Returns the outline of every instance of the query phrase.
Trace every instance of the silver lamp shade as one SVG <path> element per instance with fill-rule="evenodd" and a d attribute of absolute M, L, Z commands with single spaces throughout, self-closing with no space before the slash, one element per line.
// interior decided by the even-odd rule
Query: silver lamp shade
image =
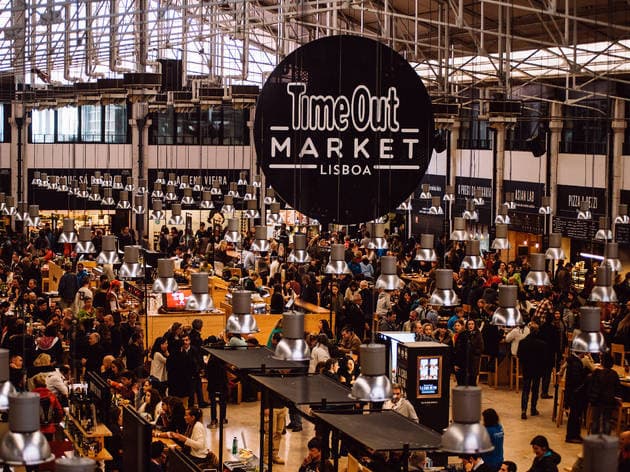
<path fill-rule="evenodd" d="M 588 220 L 592 219 L 592 214 L 590 210 L 590 204 L 588 200 L 585 200 L 580 203 L 580 207 L 577 211 L 577 219 L 580 220 Z"/>
<path fill-rule="evenodd" d="M 580 308 L 580 332 L 576 337 L 574 334 L 571 347 L 572 351 L 579 353 L 599 353 L 607 351 L 604 337 L 600 329 L 600 307 L 584 306 Z"/>
<path fill-rule="evenodd" d="M 485 268 L 485 264 L 483 259 L 480 254 L 480 241 L 476 239 L 474 240 L 470 240 L 465 242 L 465 256 L 462 261 L 460 267 L 464 269 L 481 269 Z"/>
<path fill-rule="evenodd" d="M 28 210 L 28 217 L 26 221 L 27 226 L 35 227 L 39 226 L 41 222 L 39 214 L 39 205 L 29 205 Z"/>
<path fill-rule="evenodd" d="M 255 318 L 251 314 L 251 292 L 242 290 L 237 290 L 232 293 L 232 313 L 227 320 L 226 327 L 226 332 L 241 334 L 248 334 L 255 333 L 259 331 Z"/>
<path fill-rule="evenodd" d="M 61 457 L 55 460 L 55 472 L 94 472 L 96 469 L 96 462 L 92 459 L 85 457 L 72 456 L 71 458 L 67 457 Z"/>
<path fill-rule="evenodd" d="M 452 411 L 453 421 L 442 435 L 441 450 L 454 454 L 479 454 L 492 451 L 494 447 L 486 428 L 480 423 L 481 413 L 481 389 L 477 387 L 457 386 L 452 389 Z"/>
<path fill-rule="evenodd" d="M 134 214 L 140 215 L 145 214 L 146 208 L 145 210 L 144 203 L 144 196 L 139 194 L 135 194 L 137 195 L 134 195 L 134 201 L 133 210 Z"/>
<path fill-rule="evenodd" d="M 68 192 L 69 195 L 77 195 L 80 189 L 79 187 L 79 183 L 78 179 L 74 178 L 71 180 L 71 184 L 69 189 Z"/>
<path fill-rule="evenodd" d="M 145 195 L 147 192 L 147 180 L 145 179 L 138 179 L 138 184 L 136 190 L 136 194 L 141 195 Z"/>
<path fill-rule="evenodd" d="M 432 194 L 430 192 L 430 185 L 428 184 L 422 184 L 421 189 L 422 189 L 419 198 L 422 199 L 430 199 L 432 198 Z"/>
<path fill-rule="evenodd" d="M 343 244 L 334 244 L 331 246 L 330 259 L 328 263 L 325 268 L 325 273 L 333 275 L 350 274 L 351 272 L 345 260 L 345 248 Z"/>
<path fill-rule="evenodd" d="M 553 212 L 551 205 L 550 207 L 551 200 L 549 196 L 543 196 L 541 200 L 541 206 L 539 209 L 539 214 L 546 215 L 551 215 Z"/>
<path fill-rule="evenodd" d="M 436 275 L 436 287 L 429 300 L 429 304 L 440 306 L 456 306 L 460 304 L 459 298 L 452 288 L 453 280 L 453 272 L 449 269 L 437 269 L 435 273 Z"/>
<path fill-rule="evenodd" d="M 503 205 L 498 208 L 497 216 L 495 218 L 495 224 L 504 224 L 509 225 L 511 221 L 509 216 L 508 213 L 508 207 L 507 207 Z"/>
<path fill-rule="evenodd" d="M 75 196 L 82 199 L 87 199 L 90 197 L 90 193 L 87 190 L 87 184 L 84 182 L 79 182 L 79 188 L 78 192 L 75 192 Z"/>
<path fill-rule="evenodd" d="M 260 175 L 257 174 L 253 176 L 253 178 L 252 185 L 256 188 L 261 188 L 261 182 Z"/>
<path fill-rule="evenodd" d="M 151 192 L 151 198 L 156 199 L 160 199 L 164 198 L 164 194 L 162 190 L 162 184 L 158 182 L 154 182 L 152 194 Z"/>
<path fill-rule="evenodd" d="M 152 287 L 152 291 L 156 293 L 171 293 L 178 290 L 178 285 L 174 278 L 174 260 L 162 258 L 158 260 L 158 276 L 153 283 Z"/>
<path fill-rule="evenodd" d="M 605 244 L 604 253 L 604 259 L 602 264 L 611 268 L 613 272 L 618 273 L 621 271 L 621 263 L 618 257 L 618 243 L 614 242 L 609 242 Z"/>
<path fill-rule="evenodd" d="M 9 395 L 9 429 L 0 441 L 0 460 L 9 465 L 21 465 L 32 466 L 55 460 L 48 442 L 43 434 L 39 431 L 40 423 L 39 413 L 40 409 L 40 394 L 28 392 Z"/>
<path fill-rule="evenodd" d="M 165 214 L 163 210 L 163 203 L 161 199 L 153 199 L 152 202 L 152 210 L 151 217 L 157 225 L 165 216 Z"/>
<path fill-rule="evenodd" d="M 239 174 L 239 178 L 237 182 L 237 185 L 242 186 L 246 186 L 248 185 L 247 176 L 247 172 L 245 171 L 240 171 Z"/>
<path fill-rule="evenodd" d="M 226 214 L 233 214 L 235 209 L 234 206 L 234 197 L 230 195 L 225 195 L 224 197 L 223 204 L 221 208 L 221 213 Z"/>
<path fill-rule="evenodd" d="M 210 191 L 211 193 L 211 195 L 216 195 L 214 196 L 222 195 L 222 191 L 220 186 L 220 182 L 215 180 L 215 181 L 212 182 L 212 186 Z"/>
<path fill-rule="evenodd" d="M 48 175 L 45 173 L 41 173 L 41 183 L 40 188 L 47 189 L 49 186 Z"/>
<path fill-rule="evenodd" d="M 525 325 L 519 309 L 517 307 L 517 293 L 518 287 L 515 285 L 500 285 L 498 289 L 498 298 L 499 306 L 495 311 L 491 320 L 491 324 L 502 327 L 510 327 L 508 328 Z"/>
<path fill-rule="evenodd" d="M 475 188 L 473 202 L 476 206 L 481 206 L 485 204 L 485 201 L 483 197 L 483 190 L 479 188 L 477 188 L 476 190 Z"/>
<path fill-rule="evenodd" d="M 187 175 L 183 175 L 180 180 L 179 187 L 181 190 L 189 188 L 189 176 Z"/>
<path fill-rule="evenodd" d="M 78 241 L 75 247 L 75 252 L 78 254 L 92 254 L 96 253 L 95 246 L 91 240 L 92 236 L 91 228 L 87 226 L 83 226 L 79 228 Z"/>
<path fill-rule="evenodd" d="M 546 259 L 557 260 L 565 260 L 565 254 L 561 246 L 562 242 L 562 233 L 549 233 L 549 248 L 546 250 L 545 255 Z"/>
<path fill-rule="evenodd" d="M 276 347 L 273 357 L 280 360 L 301 361 L 305 361 L 310 359 L 310 349 L 304 338 L 304 314 L 296 312 L 283 314 L 282 325 L 282 332 L 283 336 Z"/>
<path fill-rule="evenodd" d="M 397 207 L 397 210 L 402 211 L 411 211 L 412 209 L 412 205 L 410 199 L 408 199 L 404 201 Z"/>
<path fill-rule="evenodd" d="M 495 238 L 492 244 L 492 249 L 496 249 L 501 250 L 510 248 L 509 242 L 507 238 L 508 234 L 508 225 L 498 223 L 495 227 Z"/>
<path fill-rule="evenodd" d="M 599 228 L 595 235 L 594 239 L 607 241 L 613 239 L 613 234 L 610 228 L 610 219 L 606 217 L 599 217 Z"/>
<path fill-rule="evenodd" d="M 289 263 L 299 263 L 297 264 L 309 263 L 311 259 L 306 249 L 307 242 L 307 238 L 305 234 L 298 233 L 294 235 L 293 242 L 294 247 L 292 252 L 289 255 L 287 259 Z"/>
<path fill-rule="evenodd" d="M 583 445 L 583 467 L 582 472 L 593 472 L 614 471 L 618 470 L 619 439 L 615 436 L 599 434 L 597 435 L 590 435 L 584 438 Z"/>
<path fill-rule="evenodd" d="M 453 230 L 450 235 L 450 240 L 455 241 L 465 241 L 471 238 L 466 228 L 466 220 L 461 217 L 454 217 L 453 220 Z"/>
<path fill-rule="evenodd" d="M 430 262 L 437 261 L 437 257 L 436 253 L 434 249 L 434 234 L 421 234 L 421 248 L 416 251 L 415 260 L 420 261 Z"/>
<path fill-rule="evenodd" d="M 384 256 L 380 258 L 381 268 L 381 273 L 377 279 L 375 285 L 375 289 L 382 289 L 390 291 L 404 288 L 404 283 L 397 275 L 396 256 Z"/>
<path fill-rule="evenodd" d="M 126 179 L 126 183 L 124 189 L 125 190 L 129 192 L 134 192 L 135 188 L 135 186 L 133 182 L 133 177 L 131 176 L 127 176 Z"/>
<path fill-rule="evenodd" d="M 630 217 L 628 217 L 628 205 L 626 204 L 619 204 L 618 207 L 617 216 L 615 219 L 615 224 L 630 224 Z"/>
<path fill-rule="evenodd" d="M 512 210 L 516 209 L 516 204 L 514 200 L 514 193 L 512 192 L 506 192 L 505 197 L 506 195 L 505 200 L 506 200 L 503 205 L 505 207 Z"/>
<path fill-rule="evenodd" d="M 116 247 L 116 237 L 112 235 L 105 235 L 102 239 L 102 249 L 97 258 L 97 263 L 102 265 L 107 264 L 113 265 L 120 262 L 117 252 Z"/>
<path fill-rule="evenodd" d="M 168 180 L 166 184 L 168 186 L 176 186 L 177 184 L 177 178 L 175 173 L 169 173 L 168 176 Z"/>
<path fill-rule="evenodd" d="M 58 181 L 58 185 L 56 190 L 59 192 L 68 192 L 69 188 L 67 184 L 67 177 L 59 177 Z"/>
<path fill-rule="evenodd" d="M 193 197 L 193 192 L 192 188 L 188 187 L 187 187 L 183 189 L 183 196 L 181 202 L 182 205 L 194 205 L 195 201 Z"/>
<path fill-rule="evenodd" d="M 386 346 L 381 344 L 360 345 L 361 373 L 353 385 L 349 396 L 360 401 L 381 402 L 392 398 L 392 392 L 391 383 L 387 375 L 386 362 Z"/>
<path fill-rule="evenodd" d="M 208 282 L 209 278 L 207 272 L 191 273 L 191 287 L 192 293 L 187 300 L 185 310 L 188 311 L 207 311 L 214 308 L 213 300 L 208 291 Z"/>
<path fill-rule="evenodd" d="M 0 349 L 0 412 L 6 412 L 9 408 L 9 396 L 16 393 L 16 391 L 10 380 L 9 354 L 10 354 L 8 349 Z"/>
<path fill-rule="evenodd" d="M 99 186 L 95 184 L 92 184 L 90 193 L 88 199 L 90 201 L 96 202 L 100 202 L 101 201 L 101 197 L 99 191 Z"/>
<path fill-rule="evenodd" d="M 41 184 L 41 175 L 40 171 L 34 171 L 33 174 L 33 178 L 31 182 L 31 185 L 39 187 Z"/>
<path fill-rule="evenodd" d="M 247 185 L 246 190 L 246 192 L 244 196 L 244 200 L 256 200 L 256 190 L 254 186 L 252 185 Z"/>
<path fill-rule="evenodd" d="M 63 226 L 62 233 L 59 235 L 58 242 L 63 243 L 73 244 L 77 243 L 78 239 L 77 235 L 74 228 L 75 224 L 74 219 L 70 218 L 63 218 Z"/>
<path fill-rule="evenodd" d="M 271 206 L 267 214 L 266 219 L 266 224 L 270 226 L 275 226 L 280 225 L 285 222 L 280 212 L 280 202 L 274 202 L 269 205 Z"/>
<path fill-rule="evenodd" d="M 593 288 L 589 297 L 589 301 L 595 302 L 614 303 L 619 302 L 615 291 L 612 286 L 613 276 L 611 268 L 605 265 L 601 265 L 597 270 L 597 273 L 595 287 Z"/>
<path fill-rule="evenodd" d="M 181 214 L 181 204 L 172 203 L 171 208 L 171 216 L 168 220 L 168 224 L 171 225 L 183 225 L 185 222 L 184 218 Z"/>
<path fill-rule="evenodd" d="M 452 185 L 447 185 L 445 188 L 445 192 L 443 196 L 443 201 L 454 202 L 455 200 L 455 187 Z"/>
<path fill-rule="evenodd" d="M 385 225 L 382 223 L 368 223 L 368 228 L 370 232 L 371 237 L 368 243 L 368 249 L 373 250 L 385 250 L 389 247 L 387 241 L 384 236 Z"/>
<path fill-rule="evenodd" d="M 214 207 L 211 197 L 211 195 L 210 191 L 204 190 L 203 190 L 201 195 L 200 208 L 203 209 L 213 209 Z"/>
<path fill-rule="evenodd" d="M 530 269 L 524 281 L 524 285 L 537 286 L 547 286 L 551 285 L 549 277 L 545 269 L 545 254 L 533 253 L 529 255 Z"/>
<path fill-rule="evenodd" d="M 432 197 L 432 203 L 430 208 L 429 209 L 429 214 L 436 215 L 441 215 L 445 214 L 440 204 L 440 200 L 439 196 L 435 196 L 437 197 Z"/>
<path fill-rule="evenodd" d="M 178 200 L 177 196 L 175 192 L 175 186 L 173 185 L 167 185 L 166 188 L 166 192 L 164 196 L 164 199 L 168 202 L 174 202 Z"/>
<path fill-rule="evenodd" d="M 54 176 L 48 176 L 48 187 L 46 187 L 50 190 L 56 191 L 58 188 L 58 177 L 53 175 Z"/>
<path fill-rule="evenodd" d="M 111 174 L 107 173 L 104 173 L 103 175 L 102 186 L 104 187 L 111 188 L 113 183 L 113 180 Z"/>
<path fill-rule="evenodd" d="M 264 204 L 269 205 L 276 202 L 275 194 L 275 190 L 273 188 L 270 188 L 266 189 L 266 194 L 264 200 Z"/>
<path fill-rule="evenodd" d="M 478 219 L 478 213 L 476 210 L 476 204 L 474 200 L 468 199 L 466 202 L 466 208 L 464 212 L 462 214 L 462 218 L 466 219 L 464 220 L 477 221 Z"/>
<path fill-rule="evenodd" d="M 267 238 L 267 226 L 256 226 L 255 228 L 254 239 L 251 245 L 251 251 L 256 252 L 267 252 L 270 250 L 270 246 L 269 242 Z"/>
<path fill-rule="evenodd" d="M 201 176 L 195 176 L 194 178 L 193 191 L 196 192 L 200 192 L 204 190 L 202 183 L 202 179 Z"/>
<path fill-rule="evenodd" d="M 112 196 L 112 189 L 109 187 L 103 189 L 103 197 L 101 201 L 101 205 L 104 206 L 114 206 L 115 202 Z"/>
<path fill-rule="evenodd" d="M 162 171 L 158 171 L 156 180 L 154 181 L 163 185 L 166 183 L 164 176 L 164 172 Z"/>
<path fill-rule="evenodd" d="M 100 171 L 95 171 L 93 176 L 91 178 L 91 185 L 99 185 L 97 186 L 103 185 L 103 180 Z"/>
<path fill-rule="evenodd" d="M 115 190 L 123 190 L 124 188 L 122 181 L 122 176 L 120 175 L 114 175 L 113 179 L 112 188 Z"/>
<path fill-rule="evenodd" d="M 15 198 L 12 196 L 7 196 L 5 199 L 5 207 L 2 212 L 5 215 L 12 216 L 16 214 Z"/>
<path fill-rule="evenodd" d="M 230 182 L 229 184 L 228 191 L 227 195 L 228 195 L 234 198 L 240 198 L 240 195 L 238 190 L 238 186 L 236 182 Z"/>
<path fill-rule="evenodd" d="M 127 210 L 131 209 L 131 204 L 129 201 L 129 195 L 128 191 L 124 190 L 121 190 L 119 194 L 119 201 L 117 205 L 116 206 L 117 209 L 122 209 Z"/>
<path fill-rule="evenodd" d="M 246 202 L 246 209 L 244 212 L 243 217 L 247 219 L 253 219 L 260 218 L 260 214 L 257 207 L 257 200 L 250 200 L 252 199 L 244 201 Z"/>
<path fill-rule="evenodd" d="M 125 246 L 124 251 L 123 262 L 118 272 L 118 276 L 123 279 L 132 279 L 144 277 L 144 271 L 142 266 L 139 262 L 139 258 L 141 247 L 139 246 Z"/>
<path fill-rule="evenodd" d="M 29 203 L 21 201 L 23 202 L 18 202 L 18 205 L 17 210 L 15 216 L 15 220 L 17 221 L 21 221 L 26 222 L 28 218 L 28 204 Z"/>
<path fill-rule="evenodd" d="M 241 235 L 239 225 L 239 220 L 235 218 L 231 218 L 227 220 L 227 227 L 223 238 L 226 242 L 236 244 L 240 243 L 241 239 Z"/>

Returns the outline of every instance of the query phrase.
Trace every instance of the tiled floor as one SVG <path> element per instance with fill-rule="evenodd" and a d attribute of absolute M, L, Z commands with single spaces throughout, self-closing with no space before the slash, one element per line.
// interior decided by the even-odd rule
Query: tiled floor
<path fill-rule="evenodd" d="M 517 463 L 519 470 L 528 470 L 533 456 L 529 442 L 534 435 L 542 434 L 547 437 L 552 448 L 562 456 L 560 471 L 572 465 L 582 446 L 565 443 L 566 421 L 562 427 L 557 428 L 551 418 L 553 399 L 540 400 L 538 406 L 541 416 L 520 420 L 520 394 L 506 389 L 495 389 L 483 385 L 483 409 L 491 407 L 498 412 L 505 431 L 505 459 L 512 460 Z M 241 446 L 241 431 L 244 435 L 248 447 L 257 453 L 259 433 L 259 402 L 228 405 L 228 415 L 229 422 L 225 430 L 225 450 L 228 455 L 233 437 L 237 437 Z M 289 431 L 283 437 L 280 454 L 287 465 L 274 465 L 273 469 L 280 471 L 296 471 L 307 453 L 306 444 L 314 434 L 313 426 L 305 420 L 303 431 L 296 433 Z M 218 442 L 218 430 L 208 430 L 209 447 L 217 452 Z M 208 412 L 206 408 L 204 421 L 208 422 Z"/>

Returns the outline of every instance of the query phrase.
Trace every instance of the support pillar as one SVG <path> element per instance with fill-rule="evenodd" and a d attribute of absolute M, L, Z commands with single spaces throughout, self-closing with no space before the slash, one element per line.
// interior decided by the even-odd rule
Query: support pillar
<path fill-rule="evenodd" d="M 557 172 L 560 147 L 561 134 L 563 127 L 562 109 L 561 104 L 553 102 L 550 107 L 551 117 L 549 124 L 549 144 L 547 148 L 549 155 L 547 159 L 547 164 L 550 168 L 547 174 L 550 178 L 546 183 L 546 194 L 550 196 L 551 205 L 554 210 L 558 208 L 557 197 Z"/>
<path fill-rule="evenodd" d="M 613 136 L 612 162 L 608 164 L 612 166 L 613 178 L 611 206 L 609 210 L 611 220 L 613 223 L 618 215 L 618 205 L 621 203 L 620 194 L 623 184 L 624 167 L 623 152 L 624 135 L 627 124 L 625 118 L 625 102 L 620 99 L 615 99 L 613 114 L 613 119 L 611 125 Z"/>

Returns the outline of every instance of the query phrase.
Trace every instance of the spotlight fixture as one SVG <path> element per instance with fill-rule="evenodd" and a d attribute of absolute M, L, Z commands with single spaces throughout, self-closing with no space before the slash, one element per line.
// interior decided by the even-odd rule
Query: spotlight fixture
<path fill-rule="evenodd" d="M 545 269 L 545 255 L 540 253 L 533 253 L 529 255 L 530 269 L 524 281 L 524 285 L 537 286 L 547 286 L 551 285 L 549 277 Z"/>
<path fill-rule="evenodd" d="M 102 237 L 102 247 L 101 251 L 97 257 L 97 263 L 101 265 L 109 264 L 110 265 L 118 264 L 120 261 L 117 253 L 116 246 L 116 237 L 113 235 L 106 235 Z"/>
<path fill-rule="evenodd" d="M 90 227 L 86 226 L 79 227 L 78 241 L 75 247 L 75 252 L 78 254 L 92 254 L 96 253 L 95 247 L 92 241 L 92 231 Z"/>
<path fill-rule="evenodd" d="M 153 199 L 152 202 L 152 210 L 151 217 L 157 225 L 165 216 L 165 214 L 163 210 L 163 203 L 161 199 Z"/>
<path fill-rule="evenodd" d="M 124 247 L 124 251 L 123 262 L 118 271 L 118 276 L 122 279 L 135 279 L 144 277 L 144 270 L 142 266 L 139 262 L 140 246 L 133 246 L 129 245 Z"/>
<path fill-rule="evenodd" d="M 232 313 L 228 318 L 226 324 L 226 332 L 240 334 L 250 334 L 260 332 L 255 319 L 251 314 L 251 292 L 243 290 L 237 290 L 232 292 Z"/>
<path fill-rule="evenodd" d="M 539 209 L 538 213 L 544 215 L 552 215 L 553 211 L 551 205 L 551 198 L 548 196 L 543 196 L 541 200 L 541 206 Z"/>
<path fill-rule="evenodd" d="M 415 260 L 420 261 L 428 262 L 432 262 L 437 261 L 437 257 L 436 253 L 434 249 L 434 234 L 421 234 L 421 248 L 416 251 Z"/>
<path fill-rule="evenodd" d="M 222 192 L 219 181 L 218 180 L 214 180 L 213 182 L 212 180 L 212 186 L 210 191 L 211 193 L 211 195 L 216 195 L 214 196 L 222 195 Z"/>
<path fill-rule="evenodd" d="M 613 233 L 610 229 L 610 219 L 607 217 L 599 217 L 599 228 L 595 235 L 594 239 L 597 240 L 612 241 L 613 237 Z"/>
<path fill-rule="evenodd" d="M 382 256 L 380 259 L 381 272 L 375 283 L 375 289 L 383 289 L 387 291 L 391 291 L 404 288 L 404 283 L 397 275 L 396 256 Z"/>
<path fill-rule="evenodd" d="M 184 218 L 181 214 L 181 204 L 173 203 L 171 206 L 171 216 L 168 220 L 168 224 L 171 225 L 181 225 L 185 224 L 185 222 Z"/>
<path fill-rule="evenodd" d="M 203 209 L 213 209 L 214 207 L 211 197 L 211 192 L 206 190 L 201 191 L 201 195 L 200 208 Z"/>
<path fill-rule="evenodd" d="M 133 183 L 133 177 L 131 176 L 127 176 L 126 179 L 126 183 L 124 189 L 125 190 L 131 193 L 132 193 L 135 191 L 135 187 Z"/>
<path fill-rule="evenodd" d="M 274 189 L 273 188 L 269 188 L 266 190 L 266 194 L 264 200 L 264 204 L 267 205 L 271 205 L 271 204 L 276 202 L 276 197 L 275 199 L 276 194 Z"/>
<path fill-rule="evenodd" d="M 588 200 L 585 200 L 580 203 L 580 207 L 577 211 L 577 219 L 580 220 L 591 220 L 592 218 L 592 214 L 590 210 L 590 204 Z"/>
<path fill-rule="evenodd" d="M 443 200 L 451 202 L 455 201 L 455 189 L 454 185 L 446 185 L 445 190 L 445 192 L 443 196 Z"/>
<path fill-rule="evenodd" d="M 193 190 L 191 187 L 187 187 L 183 189 L 183 197 L 181 201 L 181 204 L 190 206 L 195 205 L 195 201 L 193 197 Z"/>
<path fill-rule="evenodd" d="M 255 226 L 254 239 L 252 243 L 250 248 L 252 252 L 267 252 L 270 250 L 270 246 L 269 242 L 267 238 L 267 226 Z"/>
<path fill-rule="evenodd" d="M 131 209 L 131 205 L 129 201 L 129 195 L 128 191 L 124 190 L 121 190 L 119 194 L 119 201 L 115 208 L 120 209 L 127 210 Z"/>
<path fill-rule="evenodd" d="M 209 277 L 207 272 L 191 273 L 191 295 L 188 297 L 185 308 L 186 311 L 208 311 L 214 308 L 213 300 L 209 293 L 208 286 Z"/>
<path fill-rule="evenodd" d="M 123 190 L 124 188 L 122 181 L 122 176 L 120 175 L 114 175 L 113 179 L 112 188 L 114 190 Z"/>
<path fill-rule="evenodd" d="M 497 210 L 497 214 L 495 218 L 495 224 L 504 224 L 509 225 L 510 223 L 510 218 L 508 214 L 508 209 L 505 205 L 501 205 Z"/>
<path fill-rule="evenodd" d="M 176 202 L 178 198 L 175 192 L 175 186 L 170 184 L 167 184 L 166 188 L 166 192 L 164 196 L 166 202 Z"/>
<path fill-rule="evenodd" d="M 228 193 L 227 195 L 237 199 L 241 197 L 238 190 L 238 186 L 236 182 L 231 182 L 229 184 L 229 188 Z"/>
<path fill-rule="evenodd" d="M 26 225 L 30 227 L 37 227 L 39 226 L 41 222 L 39 214 L 39 205 L 29 205 L 28 210 L 28 217 L 26 221 Z"/>
<path fill-rule="evenodd" d="M 310 349 L 304 338 L 304 313 L 292 312 L 290 313 L 284 313 L 282 319 L 282 330 L 283 336 L 278 343 L 274 353 L 273 358 L 281 360 L 296 361 L 305 361 L 310 359 Z"/>
<path fill-rule="evenodd" d="M 510 328 L 514 327 L 525 325 L 523 318 L 517 305 L 517 293 L 518 287 L 515 285 L 500 285 L 498 289 L 498 299 L 499 307 L 495 310 L 490 323 L 496 326 Z"/>
<path fill-rule="evenodd" d="M 476 188 L 474 192 L 474 196 L 473 201 L 476 206 L 482 206 L 486 203 L 483 197 L 483 190 L 479 188 Z"/>
<path fill-rule="evenodd" d="M 619 302 L 617 296 L 612 284 L 613 282 L 613 277 L 611 268 L 605 265 L 601 265 L 597 269 L 596 281 L 588 300 L 592 302 L 615 303 Z"/>
<path fill-rule="evenodd" d="M 573 337 L 571 348 L 572 352 L 583 353 L 601 353 L 606 351 L 606 345 L 605 340 L 600 328 L 601 317 L 599 307 L 583 306 L 580 309 L 580 333 Z"/>
<path fill-rule="evenodd" d="M 602 264 L 610 267 L 615 274 L 619 273 L 622 267 L 620 261 L 618 257 L 618 243 L 614 242 L 607 242 L 604 248 L 604 259 Z"/>
<path fill-rule="evenodd" d="M 247 172 L 245 171 L 240 171 L 239 174 L 239 178 L 237 184 L 237 185 L 242 186 L 246 186 L 248 185 L 247 176 Z"/>
<path fill-rule="evenodd" d="M 10 195 L 5 197 L 5 205 L 3 210 L 2 211 L 3 214 L 8 216 L 12 216 L 16 214 L 15 198 Z"/>
<path fill-rule="evenodd" d="M 435 196 L 431 198 L 432 202 L 430 209 L 429 207 L 429 214 L 436 215 L 441 215 L 445 214 L 441 206 L 441 201 L 439 196 Z"/>
<path fill-rule="evenodd" d="M 145 195 L 147 192 L 147 180 L 145 179 L 138 179 L 138 185 L 136 189 L 136 194 L 141 195 Z"/>
<path fill-rule="evenodd" d="M 101 197 L 99 191 L 99 186 L 96 184 L 92 184 L 91 187 L 91 191 L 89 195 L 88 200 L 94 202 L 99 202 L 101 201 Z"/>
<path fill-rule="evenodd" d="M 350 274 L 351 272 L 345 260 L 345 248 L 343 244 L 332 244 L 330 254 L 330 259 L 328 263 L 325 268 L 325 273 L 328 274 L 333 275 Z"/>
<path fill-rule="evenodd" d="M 90 197 L 90 193 L 87 190 L 87 184 L 84 182 L 79 182 L 79 184 L 78 191 L 75 192 L 75 196 L 82 199 L 87 199 Z M 98 187 L 96 191 L 98 195 Z M 99 199 L 100 201 L 100 197 L 99 195 Z"/>
<path fill-rule="evenodd" d="M 615 219 L 615 224 L 630 224 L 630 217 L 628 217 L 628 205 L 626 204 L 619 204 L 618 207 L 617 217 Z"/>
<path fill-rule="evenodd" d="M 453 230 L 450 235 L 450 241 L 465 241 L 470 239 L 470 235 L 466 228 L 466 220 L 462 217 L 454 217 L 453 220 Z"/>
<path fill-rule="evenodd" d="M 476 204 L 474 199 L 467 199 L 466 202 L 466 206 L 465 210 L 462 215 L 462 218 L 466 220 L 473 221 L 477 221 L 478 219 L 478 214 L 476 210 Z"/>
<path fill-rule="evenodd" d="M 171 293 L 177 291 L 178 285 L 174 277 L 174 260 L 170 259 L 161 258 L 157 260 L 158 270 L 158 276 L 154 281 L 152 287 L 152 291 L 156 293 Z"/>
<path fill-rule="evenodd" d="M 385 225 L 382 223 L 368 223 L 368 230 L 370 231 L 371 237 L 368 243 L 367 248 L 370 250 L 384 250 L 388 249 L 388 244 L 385 238 Z"/>
<path fill-rule="evenodd" d="M 449 269 L 436 269 L 436 287 L 429 300 L 429 304 L 433 305 L 450 307 L 448 306 L 456 306 L 460 304 L 459 298 L 452 287 L 453 283 L 453 272 Z"/>
<path fill-rule="evenodd" d="M 469 240 L 465 242 L 465 256 L 462 261 L 460 267 L 464 269 L 481 269 L 485 268 L 485 264 L 483 259 L 480 254 L 480 242 L 477 238 L 473 240 Z"/>
<path fill-rule="evenodd" d="M 269 226 L 278 226 L 285 222 L 280 212 L 280 202 L 275 202 L 270 204 L 270 208 L 266 215 L 266 224 Z"/>
<path fill-rule="evenodd" d="M 229 218 L 227 221 L 227 225 L 223 240 L 229 243 L 238 244 L 241 240 L 241 235 L 239 225 L 239 219 L 235 218 Z"/>
<path fill-rule="evenodd" d="M 151 192 L 151 198 L 156 199 L 160 199 L 164 198 L 164 194 L 162 190 L 162 184 L 158 182 L 154 182 L 152 194 Z"/>
<path fill-rule="evenodd" d="M 296 233 L 293 238 L 293 249 L 286 260 L 290 263 L 296 263 L 300 264 L 309 263 L 311 259 L 306 249 L 307 243 L 307 238 L 305 234 L 301 233 Z"/>
<path fill-rule="evenodd" d="M 75 224 L 74 219 L 70 218 L 63 218 L 63 227 L 62 232 L 59 236 L 58 241 L 59 243 L 70 244 L 74 244 L 78 242 L 78 238 L 75 229 Z"/>
<path fill-rule="evenodd" d="M 421 199 L 431 199 L 432 197 L 432 195 L 430 191 L 430 185 L 428 184 L 422 184 L 421 188 L 422 190 L 419 197 Z"/>
<path fill-rule="evenodd" d="M 452 413 L 453 421 L 442 435 L 441 450 L 453 454 L 480 454 L 494 450 L 487 428 L 480 423 L 481 413 L 481 387 L 457 386 L 452 389 Z"/>
<path fill-rule="evenodd" d="M 510 245 L 508 239 L 507 240 L 508 234 L 508 224 L 495 224 L 495 238 L 492 244 L 492 249 L 496 249 L 500 250 L 505 249 L 509 249 Z"/>
<path fill-rule="evenodd" d="M 164 172 L 162 171 L 158 171 L 156 180 L 153 182 L 163 185 L 166 183 L 164 177 Z"/>
<path fill-rule="evenodd" d="M 144 196 L 139 194 L 135 194 L 137 195 L 134 195 L 134 201 L 133 210 L 134 214 L 140 215 L 145 214 L 144 200 Z"/>
<path fill-rule="evenodd" d="M 512 192 L 506 192 L 505 197 L 505 201 L 502 206 L 503 206 L 510 210 L 515 210 L 516 208 L 516 204 L 514 200 L 514 193 Z"/>
<path fill-rule="evenodd" d="M 103 190 L 103 197 L 101 201 L 101 206 L 114 206 L 115 202 L 112 196 L 112 188 L 110 187 L 105 187 Z"/>
<path fill-rule="evenodd" d="M 562 233 L 549 233 L 549 246 L 545 253 L 546 259 L 557 260 L 565 260 L 565 254 L 561 246 L 562 242 Z"/>
<path fill-rule="evenodd" d="M 246 205 L 246 209 L 243 214 L 244 219 L 253 219 L 260 218 L 260 214 L 257 207 L 257 200 L 245 200 Z"/>
<path fill-rule="evenodd" d="M 382 402 L 392 398 L 392 390 L 391 383 L 387 375 L 386 358 L 386 345 L 373 343 L 360 346 L 359 350 L 361 361 L 361 372 L 355 381 L 351 390 L 350 397 L 359 401 Z"/>

